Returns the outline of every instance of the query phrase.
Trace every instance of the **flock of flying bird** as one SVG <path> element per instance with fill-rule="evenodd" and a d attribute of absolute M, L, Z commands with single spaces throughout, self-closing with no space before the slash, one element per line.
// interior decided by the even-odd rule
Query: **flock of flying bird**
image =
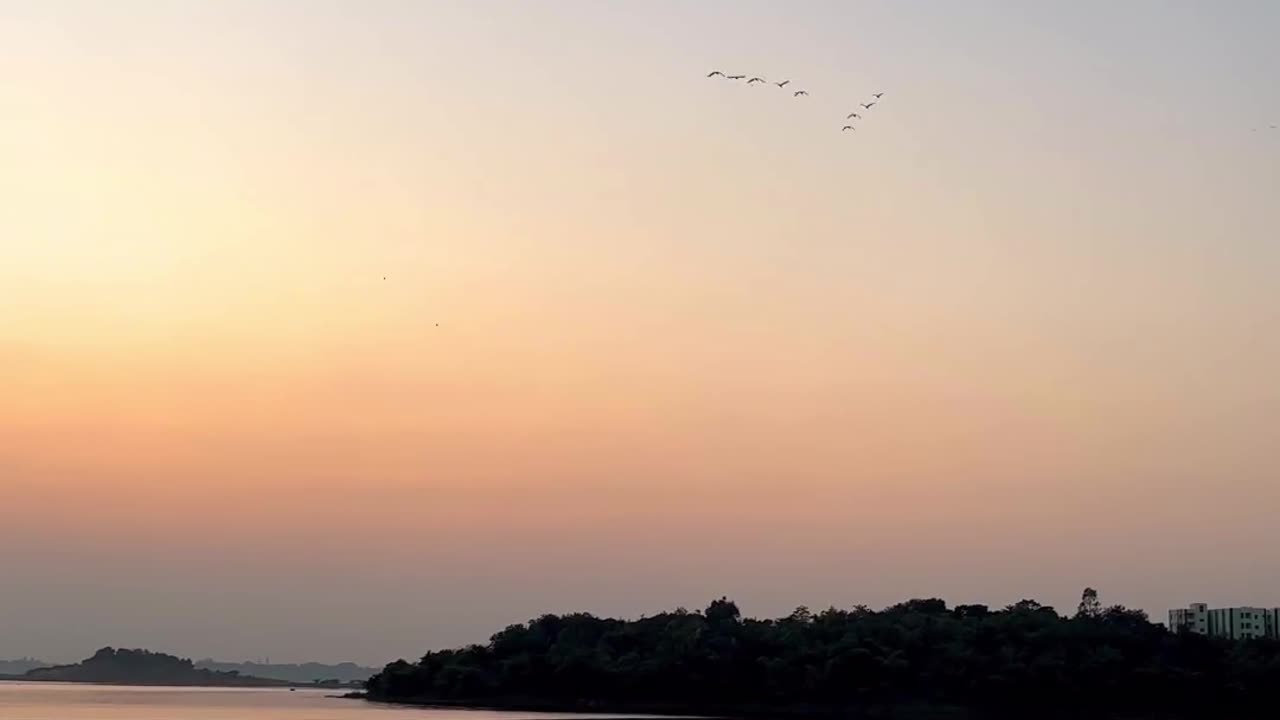
<path fill-rule="evenodd" d="M 787 90 L 792 81 L 789 79 L 770 83 L 766 78 L 758 76 L 736 75 L 730 75 L 718 70 L 713 70 L 705 77 L 710 78 L 718 77 L 726 80 L 739 81 L 745 80 L 745 85 L 762 84 L 772 84 L 781 89 Z M 869 110 L 877 104 L 884 95 L 883 91 L 872 94 L 870 102 L 857 104 L 864 112 Z M 862 115 L 856 110 L 845 116 L 845 121 L 862 120 Z M 792 90 L 792 97 L 803 97 L 809 95 L 808 91 L 801 89 Z M 857 127 L 850 123 L 843 125 L 840 132 L 856 131 Z M 1277 130 L 1277 125 L 1269 125 L 1268 129 Z M 1253 128 L 1254 133 L 1259 128 Z"/>
<path fill-rule="evenodd" d="M 710 78 L 718 77 L 727 80 L 740 81 L 745 80 L 745 85 L 759 84 L 770 84 L 764 77 L 754 76 L 749 78 L 745 75 L 728 75 L 718 70 L 713 70 L 705 77 Z M 870 102 L 858 104 L 864 112 L 869 110 L 877 104 L 885 93 L 879 92 L 873 94 Z M 845 116 L 845 121 L 862 120 L 862 115 L 856 110 Z M 785 80 L 771 83 L 780 89 L 787 90 L 787 86 L 791 84 L 791 80 Z M 808 91 L 801 89 L 791 91 L 793 97 L 803 97 L 809 95 Z M 841 132 L 852 131 L 858 129 L 852 124 L 846 124 L 842 127 Z"/>

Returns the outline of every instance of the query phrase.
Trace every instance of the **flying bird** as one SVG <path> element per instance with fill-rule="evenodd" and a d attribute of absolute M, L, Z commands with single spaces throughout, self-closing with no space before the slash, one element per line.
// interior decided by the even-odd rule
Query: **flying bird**
<path fill-rule="evenodd" d="M 798 90 L 793 93 L 793 97 L 804 96 L 808 96 L 809 94 L 807 91 L 803 90 Z"/>
<path fill-rule="evenodd" d="M 780 82 L 774 83 L 774 84 L 780 88 L 783 88 L 791 82 L 790 80 L 785 80 Z"/>
<path fill-rule="evenodd" d="M 764 83 L 765 79 L 759 77 L 753 77 L 746 81 L 748 85 L 758 82 Z"/>
<path fill-rule="evenodd" d="M 845 131 L 851 130 L 855 130 L 857 129 L 853 126 L 851 125 L 847 125 L 842 128 L 842 132 Z"/>
<path fill-rule="evenodd" d="M 713 71 L 706 76 L 708 78 L 714 77 L 716 76 L 725 77 L 724 72 L 718 71 Z"/>
<path fill-rule="evenodd" d="M 739 80 L 744 79 L 747 77 L 744 75 L 729 75 L 731 76 L 726 76 L 726 79 L 735 80 Z"/>
<path fill-rule="evenodd" d="M 884 93 L 880 92 L 881 93 L 876 93 L 872 96 L 878 100 L 882 97 Z"/>
<path fill-rule="evenodd" d="M 861 104 L 862 107 L 869 110 L 872 107 L 877 104 L 876 102 L 873 102 L 869 103 Z"/>
<path fill-rule="evenodd" d="M 861 117 L 863 117 L 855 112 L 848 115 L 847 115 L 846 119 L 861 119 Z"/>

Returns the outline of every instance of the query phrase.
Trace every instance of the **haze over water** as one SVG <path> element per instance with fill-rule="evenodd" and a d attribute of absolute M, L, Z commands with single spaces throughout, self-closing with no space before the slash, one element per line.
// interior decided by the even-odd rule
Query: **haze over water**
<path fill-rule="evenodd" d="M 1155 615 L 1184 604 L 1280 606 L 1280 545 L 1272 541 L 1280 498 L 1280 292 L 1280 131 L 1280 4 L 1272 2 L 635 2 L 0 1 L 0 652 L 74 662 L 104 645 L 143 647 L 199 658 L 382 662 L 473 641 L 545 611 L 637 615 L 729 595 L 751 616 L 926 596 L 1001 606 L 1027 596 L 1069 610 L 1084 586 Z M 796 80 L 813 94 L 804 100 L 704 78 L 714 68 Z M 854 134 L 838 131 L 855 102 L 886 92 Z"/>

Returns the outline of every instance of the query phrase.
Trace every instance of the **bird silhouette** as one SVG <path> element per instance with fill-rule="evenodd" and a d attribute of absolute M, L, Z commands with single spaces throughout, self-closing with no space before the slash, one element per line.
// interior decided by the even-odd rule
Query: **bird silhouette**
<path fill-rule="evenodd" d="M 706 76 L 708 78 L 714 77 L 716 76 L 725 77 L 724 72 L 718 71 L 713 71 Z"/>
<path fill-rule="evenodd" d="M 780 88 L 783 88 L 791 82 L 790 80 L 785 80 L 780 82 L 774 83 L 774 84 Z"/>
<path fill-rule="evenodd" d="M 861 119 L 861 117 L 863 117 L 855 112 L 848 115 L 847 115 L 846 119 Z"/>
<path fill-rule="evenodd" d="M 876 102 L 873 102 L 869 103 L 861 104 L 862 107 L 869 110 L 872 107 L 877 104 Z"/>
<path fill-rule="evenodd" d="M 851 125 L 847 125 L 842 128 L 842 132 L 845 131 L 851 130 L 855 130 L 857 129 L 853 126 Z"/>
<path fill-rule="evenodd" d="M 758 82 L 764 83 L 765 79 L 759 77 L 753 77 L 746 81 L 748 85 Z"/>
<path fill-rule="evenodd" d="M 744 79 L 747 77 L 744 75 L 729 75 L 731 76 L 726 76 L 726 79 L 735 80 L 739 80 Z"/>
<path fill-rule="evenodd" d="M 878 100 L 882 97 L 884 93 L 880 92 L 881 93 L 876 93 L 872 96 Z"/>
<path fill-rule="evenodd" d="M 803 90 L 798 90 L 793 93 L 793 97 L 804 96 L 808 96 L 809 94 L 807 91 Z"/>

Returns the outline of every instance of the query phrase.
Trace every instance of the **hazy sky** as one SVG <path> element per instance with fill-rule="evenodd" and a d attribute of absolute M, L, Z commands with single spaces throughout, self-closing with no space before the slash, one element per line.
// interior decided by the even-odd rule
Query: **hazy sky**
<path fill-rule="evenodd" d="M 635 615 L 730 595 L 751 615 L 928 596 L 1001 605 L 1027 597 L 1070 608 L 1084 585 L 1155 613 L 1193 601 L 1280 606 L 1280 378 L 1280 129 L 1280 4 L 1273 2 L 328 2 L 0 1 L 0 655 L 73 660 L 104 644 L 144 646 L 200 657 L 383 661 L 469 641 L 547 610 Z M 810 98 L 703 77 L 711 68 L 792 79 Z M 852 134 L 839 132 L 845 114 L 874 91 L 887 93 Z"/>

